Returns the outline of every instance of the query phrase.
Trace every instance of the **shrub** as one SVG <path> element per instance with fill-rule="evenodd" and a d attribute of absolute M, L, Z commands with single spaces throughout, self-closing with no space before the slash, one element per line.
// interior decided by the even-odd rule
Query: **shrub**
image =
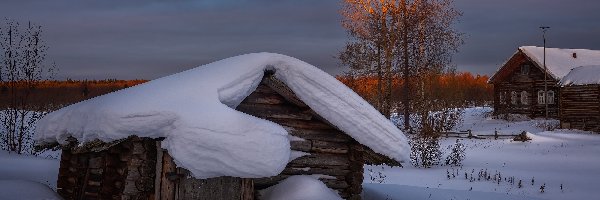
<path fill-rule="evenodd" d="M 445 164 L 448 165 L 457 166 L 461 166 L 462 162 L 465 158 L 466 157 L 465 152 L 466 148 L 462 143 L 461 144 L 459 139 L 457 139 L 455 144 L 450 146 L 449 145 L 450 150 L 450 154 L 446 157 Z"/>

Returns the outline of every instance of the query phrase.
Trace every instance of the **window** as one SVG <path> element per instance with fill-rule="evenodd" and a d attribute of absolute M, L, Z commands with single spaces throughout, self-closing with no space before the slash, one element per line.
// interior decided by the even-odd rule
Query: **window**
<path fill-rule="evenodd" d="M 529 95 L 526 91 L 522 91 L 521 94 L 521 104 L 526 105 L 530 104 L 529 103 Z"/>
<path fill-rule="evenodd" d="M 545 104 L 545 94 L 543 90 L 539 90 L 541 91 L 538 91 L 538 104 Z"/>
<path fill-rule="evenodd" d="M 525 75 L 529 74 L 530 69 L 530 65 L 526 64 L 522 64 L 524 65 L 521 65 L 521 74 Z"/>
<path fill-rule="evenodd" d="M 551 90 L 547 92 L 547 101 L 545 101 L 549 104 L 554 104 L 554 99 L 555 95 L 554 91 L 551 91 Z"/>
<path fill-rule="evenodd" d="M 504 92 L 500 92 L 499 95 L 500 104 L 506 104 L 506 93 Z"/>
<path fill-rule="evenodd" d="M 512 91 L 511 94 L 511 104 L 516 105 L 517 103 L 517 93 L 516 91 Z"/>

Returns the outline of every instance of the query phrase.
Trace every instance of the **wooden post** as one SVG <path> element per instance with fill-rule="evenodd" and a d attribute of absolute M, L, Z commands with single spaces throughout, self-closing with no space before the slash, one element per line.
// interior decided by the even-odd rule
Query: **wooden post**
<path fill-rule="evenodd" d="M 156 165 L 155 172 L 155 199 L 157 200 L 161 200 L 161 187 L 163 178 L 162 174 L 163 170 L 163 150 L 161 147 L 161 141 L 157 141 L 156 143 L 157 155 Z"/>
<path fill-rule="evenodd" d="M 494 135 L 495 140 L 497 140 L 499 136 L 498 137 L 498 132 L 499 131 L 495 130 Z"/>
<path fill-rule="evenodd" d="M 166 152 L 163 152 L 162 165 L 162 170 L 160 178 L 161 180 L 161 184 L 160 189 L 161 187 L 160 195 L 157 194 L 157 198 L 158 197 L 162 200 L 175 200 L 175 196 L 176 186 L 175 182 L 171 181 L 167 179 L 169 172 L 175 172 L 176 170 L 176 166 L 173 160 L 170 155 Z"/>

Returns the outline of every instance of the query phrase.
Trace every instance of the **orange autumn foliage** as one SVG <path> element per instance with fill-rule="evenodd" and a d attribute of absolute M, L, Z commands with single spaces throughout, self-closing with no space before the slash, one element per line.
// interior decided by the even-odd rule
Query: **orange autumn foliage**
<path fill-rule="evenodd" d="M 474 75 L 469 72 L 462 72 L 458 73 L 450 73 L 438 75 L 425 76 L 411 81 L 414 83 L 418 82 L 423 83 L 424 94 L 431 99 L 450 99 L 464 102 L 465 106 L 474 105 L 483 105 L 492 101 L 493 91 L 493 86 L 487 83 L 489 77 L 486 75 Z M 360 76 L 356 77 L 346 76 L 337 76 L 336 78 L 342 82 L 366 100 L 373 104 L 377 99 L 377 95 L 378 77 L 374 76 Z M 403 82 L 400 77 L 396 76 L 392 78 L 392 101 L 397 102 L 401 99 L 400 97 L 403 86 Z"/>
<path fill-rule="evenodd" d="M 110 79 L 108 80 L 87 80 L 83 81 L 77 80 L 55 81 L 41 81 L 34 84 L 35 88 L 31 90 L 25 90 L 26 84 L 18 82 L 15 83 L 9 82 L 0 83 L 0 108 L 4 108 L 9 105 L 9 101 L 15 98 L 10 95 L 22 95 L 25 91 L 30 92 L 27 99 L 28 103 L 35 106 L 46 107 L 50 107 L 50 109 L 55 109 L 78 102 L 98 96 L 143 83 L 148 81 L 146 80 L 118 80 Z M 14 87 L 9 84 L 16 84 Z"/>

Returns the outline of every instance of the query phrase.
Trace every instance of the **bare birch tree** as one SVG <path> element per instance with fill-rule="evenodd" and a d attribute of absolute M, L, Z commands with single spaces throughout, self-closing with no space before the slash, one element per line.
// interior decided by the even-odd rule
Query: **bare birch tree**
<path fill-rule="evenodd" d="M 462 42 L 460 33 L 453 28 L 453 24 L 462 13 L 454 9 L 452 0 L 345 0 L 341 12 L 343 19 L 342 23 L 352 39 L 340 54 L 340 58 L 343 64 L 349 66 L 353 74 L 376 75 L 379 80 L 377 90 L 378 97 L 375 105 L 384 115 L 388 116 L 392 108 L 402 109 L 404 116 L 404 129 L 410 130 L 410 115 L 414 105 L 411 100 L 419 101 L 428 98 L 421 93 L 423 83 L 419 83 L 420 78 L 431 73 L 441 73 L 449 65 L 453 54 Z M 400 99 L 392 99 L 392 80 L 394 76 L 402 77 L 403 91 Z"/>
<path fill-rule="evenodd" d="M 53 75 L 54 64 L 48 64 L 46 61 L 46 51 L 48 48 L 45 44 L 42 38 L 42 31 L 41 26 L 33 25 L 30 21 L 26 26 L 22 26 L 16 21 L 7 20 L 0 28 L 0 83 L 6 91 L 1 95 L 7 95 L 8 102 L 4 102 L 0 111 L 0 145 L 2 149 L 20 154 L 24 153 L 33 154 L 33 142 L 31 135 L 34 129 L 36 123 L 47 111 L 43 106 L 32 104 L 30 97 L 40 82 Z"/>

